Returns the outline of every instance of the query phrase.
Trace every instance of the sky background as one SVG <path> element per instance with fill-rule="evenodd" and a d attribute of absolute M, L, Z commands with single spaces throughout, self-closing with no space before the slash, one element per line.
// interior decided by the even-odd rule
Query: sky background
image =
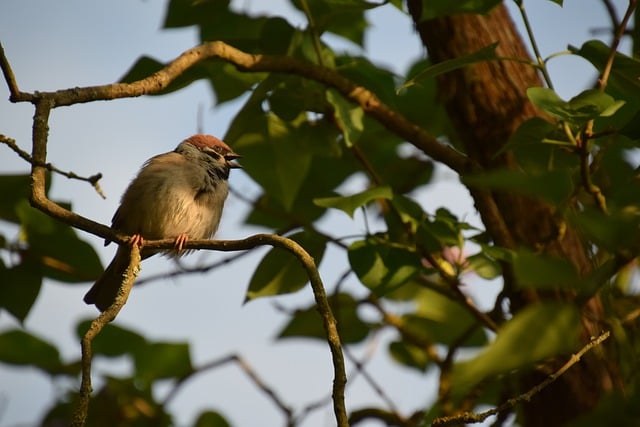
<path fill-rule="evenodd" d="M 160 280 L 135 289 L 115 323 L 139 332 L 152 339 L 190 343 L 194 367 L 233 353 L 242 355 L 281 397 L 295 408 L 325 396 L 331 388 L 332 372 L 326 343 L 302 340 L 275 342 L 274 337 L 286 320 L 273 303 L 290 309 L 310 304 L 313 298 L 308 287 L 296 294 L 242 304 L 251 273 L 266 250 L 262 250 L 204 276 Z M 196 29 L 161 30 L 167 1 L 120 0 L 98 1 L 3 0 L 0 4 L 0 39 L 23 92 L 54 90 L 115 82 L 143 53 L 167 62 L 197 43 Z M 53 200 L 71 200 L 75 212 L 108 225 L 124 189 L 144 161 L 155 154 L 172 150 L 181 140 L 199 131 L 223 137 L 239 101 L 218 107 L 207 83 L 199 82 L 171 95 L 85 104 L 55 109 L 51 115 L 48 160 L 61 169 L 87 176 L 102 172 L 101 185 L 108 198 L 103 201 L 88 184 L 54 175 L 50 196 Z M 282 425 L 280 413 L 237 368 L 230 366 L 200 375 L 185 386 L 170 406 L 178 425 L 189 425 L 204 408 L 218 409 L 235 425 Z M 591 30 L 608 28 L 610 21 L 600 0 L 565 0 L 563 9 L 549 0 L 530 0 L 525 2 L 543 57 L 595 37 Z M 81 301 L 90 284 L 70 285 L 47 281 L 23 327 L 59 347 L 65 360 L 76 360 L 80 353 L 74 329 L 78 321 L 95 317 L 96 311 Z M 32 369 L 0 365 L 0 427 L 33 425 L 70 384 L 52 381 Z M 389 5 L 367 13 L 373 29 L 367 33 L 364 54 L 400 75 L 424 53 L 409 17 Z M 434 372 L 421 375 L 388 362 L 386 344 L 392 335 L 384 332 L 366 346 L 352 348 L 355 356 L 373 355 L 367 367 L 404 414 L 426 406 L 434 399 Z M 477 216 L 468 196 L 450 171 L 438 168 L 437 181 L 418 196 L 429 213 L 444 205 L 465 220 L 477 223 Z M 596 76 L 590 65 L 578 58 L 563 56 L 549 62 L 550 74 L 561 97 L 568 98 L 588 87 Z M 29 150 L 33 107 L 29 104 L 10 104 L 6 85 L 0 83 L 0 133 L 15 139 L 22 148 Z M 227 239 L 241 238 L 264 230 L 240 225 L 248 207 L 240 199 L 230 195 L 217 237 Z M 296 25 L 304 27 L 304 17 L 283 0 L 245 0 L 232 2 L 233 8 L 284 16 Z M 364 232 L 362 216 L 352 221 L 339 212 L 324 219 L 321 227 L 336 236 Z M 379 404 L 380 398 L 360 377 L 348 385 L 348 408 Z M 344 254 L 330 250 L 320 268 L 326 286 L 331 290 L 345 265 Z M 28 165 L 6 147 L 0 145 L 0 174 L 28 173 Z M 242 171 L 233 170 L 230 185 L 239 193 L 258 194 L 256 187 Z M 495 289 L 483 282 L 471 280 L 468 292 L 490 307 Z M 169 260 L 159 257 L 144 262 L 141 278 L 173 269 Z M 129 367 L 125 360 L 98 361 L 95 365 L 96 372 L 120 374 Z M 329 426 L 334 423 L 330 406 L 309 417 L 304 426 Z M 99 238 L 80 232 L 81 237 L 93 244 L 106 265 L 116 249 L 114 245 L 104 248 Z M 205 252 L 185 258 L 186 265 L 207 263 L 227 257 L 225 253 Z M 0 311 L 0 331 L 20 327 L 8 314 Z M 18 230 L 0 222 L 0 230 L 9 240 L 17 237 Z M 326 39 L 342 48 L 358 52 L 357 47 L 334 38 Z M 352 191 L 361 191 L 358 179 L 350 181 Z M 628 2 L 616 0 L 620 15 Z M 517 25 L 522 28 L 521 18 L 514 14 Z M 161 386 L 158 396 L 167 392 Z"/>

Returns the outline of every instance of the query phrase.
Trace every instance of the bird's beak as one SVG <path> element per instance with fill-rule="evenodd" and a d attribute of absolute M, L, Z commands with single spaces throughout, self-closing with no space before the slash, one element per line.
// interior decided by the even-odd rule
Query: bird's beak
<path fill-rule="evenodd" d="M 230 168 L 242 168 L 242 166 L 236 162 L 232 161 L 241 158 L 242 156 L 232 152 L 226 155 L 225 154 L 225 159 Z"/>

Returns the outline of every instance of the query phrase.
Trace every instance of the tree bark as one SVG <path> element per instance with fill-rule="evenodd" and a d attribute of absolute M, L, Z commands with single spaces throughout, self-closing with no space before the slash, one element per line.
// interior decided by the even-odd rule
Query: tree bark
<path fill-rule="evenodd" d="M 526 88 L 543 85 L 534 67 L 514 61 L 487 61 L 441 75 L 438 79 L 439 95 L 457 132 L 458 137 L 468 155 L 478 162 L 487 170 L 520 168 L 514 156 L 509 150 L 496 156 L 524 120 L 543 115 L 529 101 L 526 95 Z M 487 15 L 461 14 L 420 21 L 423 0 L 408 0 L 408 7 L 431 62 L 436 63 L 474 52 L 498 41 L 497 53 L 498 57 L 530 59 L 524 44 L 504 5 L 497 6 Z M 589 273 L 592 265 L 584 244 L 575 230 L 562 228 L 554 207 L 540 200 L 515 194 L 495 192 L 493 197 L 517 245 L 569 259 L 581 274 Z M 591 355 L 539 395 L 523 408 L 523 424 L 528 427 L 562 425 L 594 408 L 601 396 L 616 382 L 601 355 Z M 504 275 L 505 296 L 509 299 L 512 312 L 540 298 L 572 298 L 561 292 L 550 295 L 517 292 L 513 277 L 507 271 Z M 585 342 L 602 331 L 603 312 L 600 301 L 596 296 L 583 307 L 583 325 L 582 338 Z M 541 381 L 546 373 L 539 372 L 524 379 L 523 384 L 524 389 Z M 487 224 L 493 223 L 480 204 L 476 204 L 483 221 Z M 498 245 L 503 245 L 498 239 L 493 240 Z"/>

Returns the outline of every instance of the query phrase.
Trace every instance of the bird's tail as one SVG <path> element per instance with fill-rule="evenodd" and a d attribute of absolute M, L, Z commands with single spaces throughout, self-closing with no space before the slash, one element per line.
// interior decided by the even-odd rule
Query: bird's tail
<path fill-rule="evenodd" d="M 126 247 L 119 247 L 115 256 L 102 275 L 94 284 L 84 297 L 85 304 L 95 304 L 100 311 L 104 311 L 113 304 L 117 295 L 130 260 L 130 250 Z"/>

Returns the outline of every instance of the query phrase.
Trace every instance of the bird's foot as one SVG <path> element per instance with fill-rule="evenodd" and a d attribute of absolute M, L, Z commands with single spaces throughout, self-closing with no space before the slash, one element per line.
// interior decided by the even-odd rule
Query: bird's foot
<path fill-rule="evenodd" d="M 130 240 L 129 242 L 130 246 L 138 246 L 140 249 L 144 244 L 144 238 L 139 234 L 136 234 L 132 235 Z"/>
<path fill-rule="evenodd" d="M 174 244 L 178 252 L 182 251 L 185 244 L 189 239 L 188 235 L 186 234 L 180 234 L 180 235 L 176 237 L 175 244 Z"/>

